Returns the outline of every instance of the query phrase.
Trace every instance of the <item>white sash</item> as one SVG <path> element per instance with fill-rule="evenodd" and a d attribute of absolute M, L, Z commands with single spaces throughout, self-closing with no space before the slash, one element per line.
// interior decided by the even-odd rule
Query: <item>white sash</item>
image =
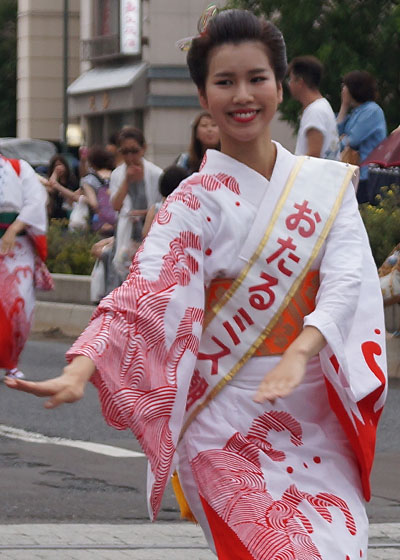
<path fill-rule="evenodd" d="M 257 249 L 231 287 L 212 310 L 212 317 L 202 335 L 193 381 L 201 390 L 197 390 L 197 398 L 189 395 L 182 435 L 192 420 L 235 375 L 269 334 L 304 279 L 327 236 L 341 204 L 343 196 L 356 170 L 355 166 L 317 158 L 299 157 L 288 179 Z M 265 196 L 252 230 L 256 229 L 266 200 Z"/>

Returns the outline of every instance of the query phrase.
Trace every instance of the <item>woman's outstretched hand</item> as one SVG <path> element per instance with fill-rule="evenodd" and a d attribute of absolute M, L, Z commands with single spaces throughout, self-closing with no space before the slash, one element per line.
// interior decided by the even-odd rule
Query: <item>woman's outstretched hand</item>
<path fill-rule="evenodd" d="M 276 398 L 283 398 L 287 396 L 300 384 L 304 377 L 306 369 L 307 361 L 303 356 L 295 353 L 291 354 L 288 353 L 283 355 L 279 363 L 265 376 L 258 389 L 254 397 L 254 402 L 263 403 L 267 401 L 274 402 Z"/>
<path fill-rule="evenodd" d="M 61 376 L 44 381 L 34 382 L 11 378 L 5 378 L 5 384 L 10 388 L 29 393 L 39 397 L 51 397 L 44 404 L 45 408 L 51 409 L 65 403 L 72 403 L 79 400 L 83 397 L 86 385 L 95 370 L 95 366 L 92 360 L 84 356 L 77 356 L 69 365 L 65 367 Z"/>
<path fill-rule="evenodd" d="M 311 357 L 319 353 L 326 343 L 325 339 L 319 330 L 311 326 L 307 326 L 297 338 L 284 353 L 279 363 L 267 373 L 260 385 L 253 399 L 256 403 L 263 403 L 267 401 L 273 402 L 278 398 L 283 398 L 289 395 L 302 381 L 305 375 L 307 363 Z"/>

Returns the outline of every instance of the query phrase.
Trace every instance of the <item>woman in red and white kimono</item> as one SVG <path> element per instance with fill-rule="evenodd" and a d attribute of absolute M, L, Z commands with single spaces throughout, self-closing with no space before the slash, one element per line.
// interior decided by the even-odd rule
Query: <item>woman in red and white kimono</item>
<path fill-rule="evenodd" d="M 49 276 L 43 264 L 46 254 L 46 237 L 47 223 L 46 210 L 47 196 L 35 173 L 28 163 L 22 160 L 11 160 L 0 156 L 0 327 L 0 368 L 5 369 L 7 377 L 23 378 L 23 374 L 18 368 L 18 361 L 30 332 L 35 301 L 35 280 L 49 282 Z"/>
<path fill-rule="evenodd" d="M 68 353 L 69 364 L 60 377 L 40 383 L 9 380 L 10 387 L 50 398 L 45 405 L 48 409 L 81 398 L 88 379 L 97 386 L 106 420 L 117 429 L 132 429 L 148 458 L 148 498 L 151 517 L 157 516 L 165 486 L 175 468 L 190 508 L 203 529 L 212 550 L 223 560 L 354 560 L 367 555 L 368 524 L 363 500 L 369 497 L 369 475 L 373 459 L 376 427 L 385 399 L 385 359 L 383 313 L 378 278 L 356 202 L 352 180 L 356 169 L 334 161 L 295 157 L 270 138 L 270 123 L 282 98 L 282 84 L 286 71 L 285 45 L 280 31 L 247 11 L 229 10 L 214 16 L 192 42 L 188 56 L 189 69 L 199 91 L 200 103 L 213 117 L 220 129 L 221 151 L 207 150 L 201 170 L 187 179 L 168 198 L 134 260 L 127 280 L 100 303 L 89 325 Z"/>

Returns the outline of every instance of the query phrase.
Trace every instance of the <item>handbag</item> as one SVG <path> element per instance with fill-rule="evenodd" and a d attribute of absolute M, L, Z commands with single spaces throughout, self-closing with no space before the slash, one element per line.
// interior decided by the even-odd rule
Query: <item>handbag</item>
<path fill-rule="evenodd" d="M 345 163 L 358 166 L 360 165 L 360 155 L 358 151 L 352 148 L 348 145 L 343 149 L 343 150 L 340 155 L 340 160 Z"/>
<path fill-rule="evenodd" d="M 95 263 L 91 273 L 90 288 L 90 300 L 95 303 L 97 303 L 105 296 L 106 292 L 105 270 L 105 266 L 101 259 L 96 259 Z"/>
<path fill-rule="evenodd" d="M 87 229 L 88 225 L 89 210 L 88 206 L 85 201 L 85 196 L 81 195 L 78 201 L 73 203 L 73 208 L 69 218 L 68 228 L 70 231 L 77 230 Z"/>

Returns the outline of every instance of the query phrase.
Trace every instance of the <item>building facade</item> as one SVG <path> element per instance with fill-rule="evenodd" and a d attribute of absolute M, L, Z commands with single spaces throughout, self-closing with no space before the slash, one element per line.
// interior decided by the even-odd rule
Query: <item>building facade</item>
<path fill-rule="evenodd" d="M 64 0 L 18 0 L 17 47 L 17 137 L 22 138 L 36 138 L 60 142 L 62 135 L 63 112 L 64 54 L 63 50 Z M 80 72 L 80 0 L 69 0 L 68 21 L 69 34 L 68 73 L 69 83 L 77 78 Z"/>
<path fill-rule="evenodd" d="M 137 126 L 144 131 L 148 147 L 147 157 L 162 167 L 171 164 L 182 151 L 186 150 L 190 139 L 191 123 L 200 109 L 195 88 L 190 79 L 186 63 L 186 54 L 176 47 L 177 40 L 196 34 L 198 18 L 210 0 L 75 0 L 69 0 L 70 33 L 69 84 L 68 90 L 69 122 L 80 124 L 87 145 L 106 143 L 110 135 L 127 125 Z M 18 123 L 18 135 L 50 139 L 58 138 L 62 120 L 62 12 L 63 0 L 19 0 L 19 40 Z M 291 127 L 276 118 L 272 126 L 272 136 L 290 149 L 295 146 Z"/>

